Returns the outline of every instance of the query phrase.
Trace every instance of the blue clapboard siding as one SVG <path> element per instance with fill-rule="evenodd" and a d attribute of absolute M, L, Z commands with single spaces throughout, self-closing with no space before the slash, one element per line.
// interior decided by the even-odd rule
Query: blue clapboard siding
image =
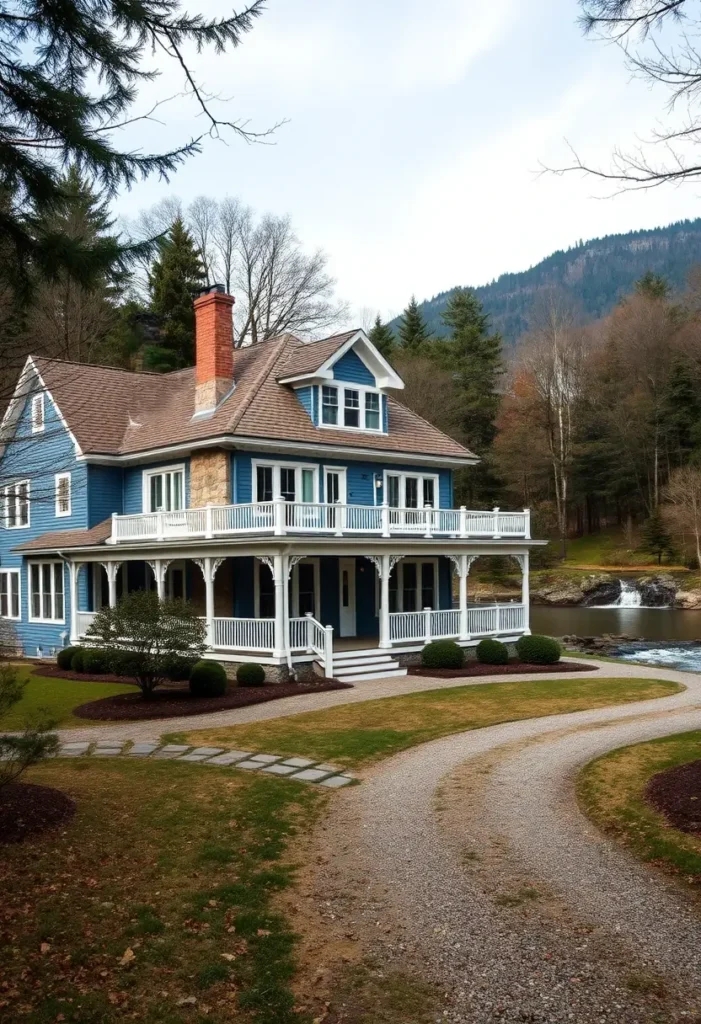
<path fill-rule="evenodd" d="M 367 385 L 372 387 L 376 386 L 375 377 L 355 351 L 351 349 L 342 356 L 333 366 L 333 379 L 344 382 Z"/>
<path fill-rule="evenodd" d="M 123 506 L 123 470 L 119 467 L 108 467 L 90 464 L 87 468 L 88 490 L 88 508 L 87 523 L 88 527 L 92 527 L 108 518 L 114 513 L 121 514 Z"/>
<path fill-rule="evenodd" d="M 77 461 L 74 443 L 49 395 L 44 393 L 45 430 L 36 434 L 31 433 L 31 401 L 27 400 L 18 420 L 13 439 L 9 442 L 0 461 L 0 475 L 3 485 L 15 480 L 30 479 L 30 525 L 25 528 L 0 530 L 0 565 L 5 568 L 20 568 L 21 606 L 22 621 L 14 624 L 25 653 L 35 655 L 39 646 L 46 652 L 62 646 L 69 630 L 69 589 L 68 570 L 64 569 L 65 623 L 29 623 L 29 580 L 28 569 L 21 556 L 11 549 L 48 532 L 85 528 L 87 524 L 87 468 L 84 462 Z M 57 518 L 55 514 L 55 473 L 71 472 L 71 515 Z"/>
<path fill-rule="evenodd" d="M 234 502 L 239 503 L 247 503 L 253 501 L 252 462 L 257 460 L 285 462 L 319 466 L 320 500 L 325 501 L 323 471 L 324 467 L 335 467 L 346 468 L 348 503 L 366 505 L 381 504 L 383 492 L 383 471 L 411 473 L 437 473 L 439 480 L 439 503 L 442 508 L 452 507 L 452 471 L 445 469 L 436 470 L 418 467 L 403 466 L 394 464 L 331 459 L 315 459 L 307 457 L 293 457 L 287 460 L 266 454 L 237 453 L 235 457 L 235 470 L 232 475 L 235 481 L 235 493 Z M 377 480 L 381 486 L 374 486 Z"/>
<path fill-rule="evenodd" d="M 143 504 L 143 482 L 144 472 L 158 469 L 162 469 L 185 464 L 185 504 L 189 507 L 190 495 L 190 458 L 172 460 L 165 462 L 158 462 L 136 467 L 129 467 L 124 470 L 123 501 L 124 514 L 137 514 L 145 511 Z"/>
<path fill-rule="evenodd" d="M 313 423 L 315 423 L 314 410 L 314 392 L 316 389 L 311 386 L 303 386 L 295 389 L 295 394 L 303 407 L 309 416 Z"/>

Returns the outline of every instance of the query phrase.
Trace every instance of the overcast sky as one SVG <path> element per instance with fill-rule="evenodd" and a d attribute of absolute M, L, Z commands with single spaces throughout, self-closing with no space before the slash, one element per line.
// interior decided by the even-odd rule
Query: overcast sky
<path fill-rule="evenodd" d="M 539 164 L 560 165 L 568 161 L 567 139 L 591 163 L 605 164 L 613 147 L 646 135 L 664 111 L 665 95 L 630 79 L 617 48 L 581 37 L 575 0 L 314 0 L 269 0 L 269 7 L 239 50 L 222 57 L 192 58 L 199 82 L 227 99 L 227 117 L 246 117 L 257 130 L 287 118 L 270 146 L 208 141 L 202 154 L 190 160 L 167 186 L 153 179 L 119 198 L 118 213 L 132 216 L 170 191 L 186 202 L 200 194 L 237 196 L 260 211 L 291 215 L 298 236 L 309 248 L 324 248 L 341 297 L 349 301 L 356 316 L 370 309 L 386 317 L 399 313 L 413 292 L 420 300 L 457 284 L 480 285 L 506 271 L 519 271 L 580 239 L 657 225 L 699 214 L 698 192 L 692 184 L 606 198 L 611 191 L 588 177 L 539 175 Z M 165 124 L 132 129 L 127 143 L 149 149 L 171 147 L 201 129 L 190 102 L 178 99 L 158 112 Z M 177 69 L 173 65 L 142 95 L 143 103 L 180 89 Z M 215 0 L 186 1 L 185 6 L 221 16 L 224 6 Z"/>

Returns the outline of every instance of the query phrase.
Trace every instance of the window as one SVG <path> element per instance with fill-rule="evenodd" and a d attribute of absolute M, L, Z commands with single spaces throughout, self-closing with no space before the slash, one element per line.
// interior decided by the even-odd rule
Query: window
<path fill-rule="evenodd" d="M 335 425 L 338 423 L 338 388 L 330 386 L 322 386 L 322 421 L 324 424 Z"/>
<path fill-rule="evenodd" d="M 434 475 L 416 475 L 385 473 L 385 494 L 388 505 L 393 508 L 402 508 L 415 509 L 430 505 L 433 508 L 437 507 L 438 477 Z"/>
<path fill-rule="evenodd" d="M 437 561 L 433 559 L 402 559 L 395 567 L 390 576 L 389 585 L 389 612 L 408 612 L 421 611 L 426 608 L 436 609 L 438 605 L 437 576 Z M 377 591 L 377 606 L 379 609 L 379 585 Z"/>
<path fill-rule="evenodd" d="M 168 470 L 146 471 L 144 475 L 144 504 L 148 512 L 169 511 L 177 511 L 184 508 L 184 495 L 185 491 L 184 482 L 185 475 L 183 465 Z"/>
<path fill-rule="evenodd" d="M 360 410 L 360 400 L 358 390 L 344 389 L 344 426 L 356 428 L 360 426 L 359 418 Z"/>
<path fill-rule="evenodd" d="M 43 432 L 45 425 L 44 394 L 39 394 L 32 397 L 31 408 L 31 427 L 32 433 Z"/>
<path fill-rule="evenodd" d="M 55 475 L 55 515 L 59 517 L 71 516 L 71 473 L 61 473 Z"/>
<path fill-rule="evenodd" d="M 27 479 L 6 486 L 4 491 L 5 501 L 5 525 L 9 529 L 29 527 L 30 520 L 29 507 L 30 483 Z"/>
<path fill-rule="evenodd" d="M 365 392 L 365 429 L 376 430 L 380 429 L 380 397 L 379 393 L 371 392 Z"/>
<path fill-rule="evenodd" d="M 318 468 L 314 466 L 306 466 L 295 464 L 254 463 L 255 492 L 253 498 L 254 502 L 270 501 L 281 496 L 287 502 L 317 503 L 318 499 Z"/>
<path fill-rule="evenodd" d="M 43 621 L 63 622 L 65 617 L 64 602 L 64 567 L 62 562 L 44 562 L 42 563 L 30 563 L 29 567 L 30 581 L 30 620 Z"/>
<path fill-rule="evenodd" d="M 381 402 L 382 401 L 380 392 L 362 385 L 356 386 L 341 386 L 321 385 L 321 425 L 338 427 L 356 430 L 382 431 Z M 338 413 L 342 408 L 342 418 Z"/>
<path fill-rule="evenodd" d="M 0 616 L 9 619 L 20 619 L 20 574 L 19 570 L 2 570 L 0 573 Z"/>

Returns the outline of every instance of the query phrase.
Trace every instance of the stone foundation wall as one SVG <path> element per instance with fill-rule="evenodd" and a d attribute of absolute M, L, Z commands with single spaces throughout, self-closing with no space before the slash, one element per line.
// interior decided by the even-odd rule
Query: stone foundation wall
<path fill-rule="evenodd" d="M 221 449 L 206 449 L 191 455 L 190 464 L 190 506 L 194 508 L 206 506 L 208 504 L 221 505 L 230 504 L 232 500 L 231 489 L 231 461 L 229 452 Z"/>

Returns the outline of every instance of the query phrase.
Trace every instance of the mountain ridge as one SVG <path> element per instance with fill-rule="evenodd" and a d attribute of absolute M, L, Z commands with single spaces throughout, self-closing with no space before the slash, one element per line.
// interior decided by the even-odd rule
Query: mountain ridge
<path fill-rule="evenodd" d="M 557 250 L 525 271 L 504 273 L 487 284 L 472 288 L 490 317 L 493 328 L 501 332 L 507 345 L 513 345 L 529 326 L 529 319 L 540 293 L 554 287 L 570 295 L 587 321 L 607 314 L 633 287 L 636 281 L 648 271 L 664 276 L 676 291 L 682 289 L 691 268 L 701 262 L 701 217 L 674 222 L 665 226 L 609 235 L 579 242 L 568 249 Z M 432 334 L 440 337 L 447 333 L 440 316 L 456 286 L 421 302 L 419 307 Z M 398 316 L 390 324 L 396 331 Z"/>

